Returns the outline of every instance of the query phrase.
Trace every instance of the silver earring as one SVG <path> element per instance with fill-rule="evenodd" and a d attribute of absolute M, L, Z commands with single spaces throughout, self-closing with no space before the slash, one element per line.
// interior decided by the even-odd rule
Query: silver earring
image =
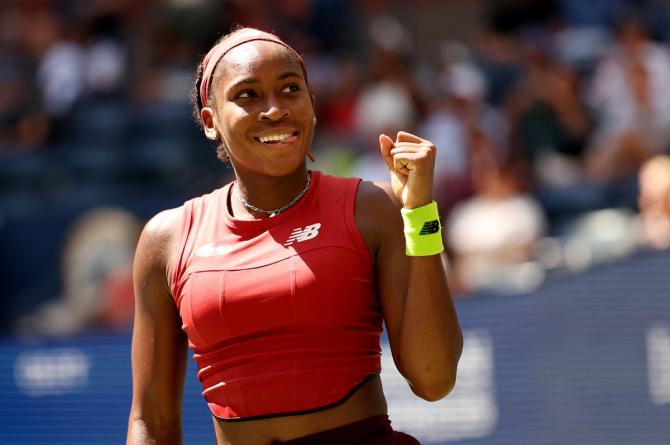
<path fill-rule="evenodd" d="M 317 120 L 316 115 L 313 119 L 313 125 L 316 126 L 317 124 Z"/>

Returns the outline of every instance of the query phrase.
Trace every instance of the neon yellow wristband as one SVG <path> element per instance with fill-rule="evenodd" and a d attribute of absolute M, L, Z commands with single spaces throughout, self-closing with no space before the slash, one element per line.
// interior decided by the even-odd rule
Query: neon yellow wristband
<path fill-rule="evenodd" d="M 436 201 L 432 202 L 421 207 L 410 209 L 402 208 L 401 211 L 404 223 L 404 231 L 406 243 L 406 256 L 426 256 L 438 254 L 444 250 L 441 231 L 440 219 Z"/>

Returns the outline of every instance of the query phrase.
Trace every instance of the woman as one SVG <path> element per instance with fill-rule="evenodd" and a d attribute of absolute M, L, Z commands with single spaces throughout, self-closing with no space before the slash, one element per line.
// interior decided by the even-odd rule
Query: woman
<path fill-rule="evenodd" d="M 132 352 L 134 390 L 127 444 L 181 444 L 181 402 L 187 344 L 192 346 L 205 396 L 213 415 L 217 444 L 353 444 L 418 443 L 414 438 L 391 430 L 380 380 L 380 334 L 385 321 L 395 363 L 417 395 L 427 400 L 439 400 L 452 389 L 463 341 L 439 254 L 442 250 L 437 211 L 430 202 L 435 148 L 427 141 L 400 131 L 395 141 L 385 135 L 380 136 L 381 153 L 390 170 L 392 185 L 331 177 L 305 168 L 316 120 L 301 56 L 274 35 L 245 27 L 225 36 L 212 48 L 199 67 L 196 94 L 198 112 L 206 137 L 220 142 L 219 156 L 229 160 L 235 172 L 235 181 L 218 190 L 155 216 L 147 225 L 138 244 L 134 268 L 136 310 Z M 400 207 L 405 217 L 406 244 Z"/>

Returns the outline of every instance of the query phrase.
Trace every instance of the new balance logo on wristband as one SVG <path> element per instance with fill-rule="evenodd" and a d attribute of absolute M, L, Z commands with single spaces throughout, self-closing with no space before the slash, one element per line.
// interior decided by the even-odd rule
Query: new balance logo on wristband
<path fill-rule="evenodd" d="M 303 242 L 315 238 L 318 234 L 319 229 L 321 226 L 320 222 L 315 224 L 309 225 L 302 229 L 299 227 L 294 229 L 287 240 L 284 244 L 284 246 L 290 246 L 295 241 L 299 242 Z"/>
<path fill-rule="evenodd" d="M 438 220 L 434 220 L 426 222 L 425 222 L 420 232 L 419 231 L 419 235 L 427 235 L 437 233 L 440 229 L 440 225 Z"/>

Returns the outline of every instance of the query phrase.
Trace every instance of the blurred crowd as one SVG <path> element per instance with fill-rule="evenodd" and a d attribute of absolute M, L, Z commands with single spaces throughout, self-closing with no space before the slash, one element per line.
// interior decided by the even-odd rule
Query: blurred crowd
<path fill-rule="evenodd" d="M 0 214 L 24 211 L 26 192 L 44 198 L 65 195 L 75 200 L 79 191 L 93 187 L 180 187 L 185 195 L 203 193 L 228 181 L 232 172 L 216 160 L 215 151 L 193 123 L 190 101 L 195 65 L 217 37 L 237 23 L 275 32 L 304 55 L 317 105 L 318 127 L 313 149 L 318 168 L 333 174 L 387 180 L 387 170 L 378 153 L 377 134 L 407 130 L 434 142 L 438 149 L 435 194 L 443 215 L 451 284 L 458 295 L 531 292 L 549 276 L 624 257 L 641 249 L 670 249 L 670 3 L 659 0 L 483 0 L 468 2 L 365 0 L 152 0 L 5 0 L 0 7 Z M 84 234 L 73 232 L 64 243 L 61 299 L 20 319 L 19 329 L 64 332 L 93 322 L 124 325 L 123 308 L 132 304 L 128 265 L 142 216 L 120 208 L 85 215 Z M 87 305 L 86 315 L 74 317 L 72 308 Z"/>

